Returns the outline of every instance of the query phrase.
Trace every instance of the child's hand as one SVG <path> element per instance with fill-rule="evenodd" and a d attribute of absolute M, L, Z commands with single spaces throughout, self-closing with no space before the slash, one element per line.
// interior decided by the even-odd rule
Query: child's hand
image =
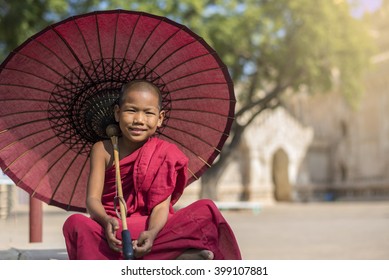
<path fill-rule="evenodd" d="M 142 257 L 150 252 L 155 238 L 155 234 L 150 231 L 144 231 L 140 234 L 138 239 L 133 241 L 134 254 L 136 258 L 138 258 Z"/>
<path fill-rule="evenodd" d="M 122 242 L 118 239 L 116 237 L 116 233 L 119 228 L 119 224 L 117 220 L 118 219 L 112 218 L 114 217 L 109 217 L 106 222 L 105 229 L 105 233 L 109 247 L 113 250 L 117 252 L 121 252 L 121 246 Z"/>

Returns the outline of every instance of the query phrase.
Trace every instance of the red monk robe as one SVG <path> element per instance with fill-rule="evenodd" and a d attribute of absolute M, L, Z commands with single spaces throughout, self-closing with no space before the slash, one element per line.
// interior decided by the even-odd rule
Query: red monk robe
<path fill-rule="evenodd" d="M 211 200 L 200 200 L 174 213 L 173 206 L 181 195 L 187 183 L 187 165 L 188 161 L 185 155 L 174 145 L 157 138 L 151 138 L 144 146 L 120 161 L 120 165 L 124 198 L 127 203 L 127 224 L 132 238 L 137 239 L 142 231 L 147 229 L 148 218 L 154 206 L 165 200 L 168 196 L 172 195 L 168 221 L 155 239 L 151 252 L 141 259 L 174 259 L 189 249 L 211 250 L 214 254 L 214 259 L 241 259 L 240 251 L 232 230 L 215 205 Z M 63 227 L 63 231 L 67 248 L 69 259 L 123 259 L 122 254 L 113 251 L 108 245 L 103 227 L 91 218 L 81 214 L 74 214 L 67 219 Z M 113 203 L 116 194 L 115 179 L 115 167 L 106 169 L 104 191 L 102 197 L 102 201 L 107 213 L 117 218 Z M 121 227 L 117 232 L 117 238 L 121 239 Z"/>

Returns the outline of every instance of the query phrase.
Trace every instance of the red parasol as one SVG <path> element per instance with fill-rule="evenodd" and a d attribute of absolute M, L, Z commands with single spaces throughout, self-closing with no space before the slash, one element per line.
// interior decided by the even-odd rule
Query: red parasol
<path fill-rule="evenodd" d="M 68 210 L 85 211 L 86 186 L 89 168 L 89 150 L 96 141 L 109 138 L 105 133 L 106 126 L 113 122 L 112 107 L 123 84 L 134 79 L 146 79 L 159 87 L 163 96 L 163 108 L 167 113 L 163 126 L 158 132 L 158 137 L 175 143 L 189 158 L 190 183 L 200 177 L 217 157 L 228 136 L 233 119 L 235 102 L 233 85 L 226 67 L 212 48 L 201 38 L 184 26 L 165 18 L 145 13 L 119 10 L 90 13 L 70 18 L 49 27 L 32 37 L 10 54 L 0 67 L 0 166 L 15 184 L 42 201 Z"/>

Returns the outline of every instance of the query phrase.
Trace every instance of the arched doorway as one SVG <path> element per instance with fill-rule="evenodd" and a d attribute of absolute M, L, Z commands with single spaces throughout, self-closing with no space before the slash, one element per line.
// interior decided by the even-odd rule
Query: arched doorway
<path fill-rule="evenodd" d="M 275 153 L 273 157 L 272 170 L 272 175 L 274 186 L 274 197 L 276 201 L 291 201 L 291 186 L 289 180 L 288 170 L 289 164 L 289 160 L 288 156 L 284 150 L 280 148 Z"/>

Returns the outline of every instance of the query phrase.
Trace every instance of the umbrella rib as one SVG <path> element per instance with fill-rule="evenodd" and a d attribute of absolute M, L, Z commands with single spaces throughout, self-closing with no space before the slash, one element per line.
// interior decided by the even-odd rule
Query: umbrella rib
<path fill-rule="evenodd" d="M 1 117 L 5 117 L 14 116 L 22 114 L 35 113 L 50 112 L 54 110 L 48 110 L 42 109 L 44 110 L 36 110 L 26 111 L 22 111 L 14 112 L 3 115 L 1 115 Z"/>
<path fill-rule="evenodd" d="M 197 180 L 199 179 L 199 176 L 198 178 L 188 166 L 187 170 L 191 173 L 192 177 L 196 178 L 194 179 Z"/>
<path fill-rule="evenodd" d="M 214 115 L 223 117 L 227 117 L 228 119 L 232 119 L 232 120 L 236 118 L 226 115 L 215 112 L 206 111 L 197 109 L 187 108 L 177 109 L 179 108 L 174 108 L 174 111 L 195 112 L 201 113 L 205 113 Z"/>
<path fill-rule="evenodd" d="M 46 99 L 39 99 L 27 98 L 23 98 L 23 101 L 36 102 L 42 102 L 47 103 L 48 100 Z M 4 99 L 0 100 L 0 102 L 17 101 L 21 102 L 20 101 L 20 99 L 15 98 L 11 98 L 9 99 Z"/>
<path fill-rule="evenodd" d="M 183 87 L 172 90 L 169 93 L 171 94 L 172 93 L 186 89 L 195 88 L 206 86 L 213 85 L 224 85 L 229 83 L 222 82 L 218 83 L 216 82 L 212 82 L 210 83 L 196 84 Z M 230 101 L 234 101 L 236 100 L 231 100 L 230 98 Z"/>
<path fill-rule="evenodd" d="M 188 121 L 187 119 L 174 117 L 169 117 L 169 119 L 182 121 L 185 122 L 192 124 L 200 125 L 207 128 L 217 132 L 226 135 L 224 136 L 228 136 L 230 135 L 224 132 L 225 131 L 220 131 L 220 130 L 203 123 L 194 121 Z"/>
<path fill-rule="evenodd" d="M 32 133 L 30 133 L 21 138 L 19 138 L 15 141 L 8 144 L 2 148 L 1 147 L 0 152 L 7 148 L 12 146 L 16 144 L 17 143 L 18 143 L 22 140 L 26 139 L 30 137 L 45 131 L 47 131 L 46 127 L 45 129 L 43 129 L 36 131 Z"/>
<path fill-rule="evenodd" d="M 145 46 L 149 40 L 151 36 L 157 28 L 161 23 L 161 21 L 159 21 L 159 22 L 148 35 L 144 42 L 139 50 L 139 51 L 134 60 L 135 61 L 137 61 L 139 57 Z M 135 77 L 137 76 L 140 71 L 140 69 L 144 69 L 145 67 L 143 64 L 138 71 L 134 76 Z M 129 74 L 132 70 L 133 64 L 127 74 L 126 79 L 128 79 Z"/>
<path fill-rule="evenodd" d="M 7 170 L 12 165 L 18 160 L 23 157 L 29 152 L 33 149 L 46 142 L 56 137 L 56 135 L 46 139 L 45 140 L 38 143 L 32 147 L 27 151 L 26 151 L 22 154 L 9 165 L 8 164 Z M 38 162 L 42 159 L 48 154 L 50 153 L 57 148 L 61 146 L 57 145 L 53 147 L 48 151 L 47 150 L 45 154 L 41 155 L 40 159 L 35 162 Z M 32 167 L 31 167 L 24 173 L 23 177 L 21 177 L 16 185 L 19 185 L 27 174 L 32 170 Z M 33 194 L 37 191 L 35 189 Z M 40 182 L 42 180 L 41 178 Z"/>
<path fill-rule="evenodd" d="M 201 138 L 196 135 L 185 130 L 179 129 L 175 127 L 169 127 L 169 128 L 174 130 L 177 131 L 182 132 L 182 133 L 190 136 L 194 138 L 199 140 L 210 147 L 211 148 L 220 153 L 222 151 L 220 150 L 216 147 L 215 147 L 210 143 Z"/>
<path fill-rule="evenodd" d="M 34 120 L 27 122 L 20 123 L 16 125 L 6 128 L 1 131 L 0 130 L 0 134 L 22 126 L 34 123 L 42 122 L 43 121 L 47 121 L 48 119 L 46 116 L 45 118 L 36 120 Z"/>
<path fill-rule="evenodd" d="M 101 46 L 100 30 L 99 28 L 97 14 L 94 15 L 95 20 L 97 36 L 98 43 L 99 47 L 101 62 L 103 70 L 103 75 L 106 76 L 105 64 L 104 63 L 102 60 L 103 59 L 102 44 Z"/>
<path fill-rule="evenodd" d="M 56 137 L 56 135 L 53 136 L 49 138 L 44 140 L 45 141 L 40 142 L 29 148 L 29 150 L 27 150 L 21 154 L 8 165 L 4 171 L 4 172 L 10 169 L 11 166 L 30 152 L 35 148 L 42 144 L 43 143 L 48 141 Z M 57 147 L 59 146 L 55 146 L 53 149 Z M 18 184 L 20 181 L 19 179 L 19 181 Z M 16 185 L 18 185 L 17 183 Z"/>
<path fill-rule="evenodd" d="M 209 167 L 211 167 L 211 166 L 208 162 L 198 155 L 192 150 L 186 146 L 179 142 L 169 136 L 165 134 L 162 133 L 160 134 L 167 138 L 181 146 L 188 150 L 190 152 L 198 158 L 205 164 Z M 215 149 L 216 151 L 218 150 L 216 149 Z"/>
<path fill-rule="evenodd" d="M 33 192 L 31 196 L 34 196 L 38 189 L 40 188 L 42 181 L 46 174 L 50 173 L 51 170 L 71 149 L 67 149 L 63 154 L 57 157 L 56 156 L 56 161 L 53 163 L 51 165 L 43 175 L 40 179 Z M 38 162 L 41 160 L 57 148 L 60 146 L 55 146 L 50 150 L 48 151 L 44 154 L 41 157 L 37 162 Z M 72 147 L 76 144 L 74 143 L 73 143 Z M 53 194 L 51 198 L 50 198 L 51 200 L 54 194 Z M 30 168 L 29 172 L 31 170 Z M 27 171 L 26 175 L 28 173 Z"/>
<path fill-rule="evenodd" d="M 35 74 L 24 71 L 20 69 L 8 68 L 4 68 L 10 71 L 14 71 L 16 72 L 25 74 L 42 80 L 52 84 L 54 86 L 56 86 L 62 88 L 63 90 L 67 90 L 69 89 L 64 87 L 60 84 L 55 83 L 48 79 L 42 77 Z M 63 96 L 56 94 L 58 93 L 47 91 L 47 90 L 43 92 L 51 93 L 54 95 L 61 96 L 61 97 Z M 61 76 L 63 78 L 74 85 L 68 78 Z M 24 87 L 29 88 L 25 86 L 23 86 L 25 85 L 21 85 L 19 86 Z M 8 85 L 15 85 L 13 84 L 5 84 Z M 55 73 L 58 74 L 60 77 L 60 74 L 59 73 Z M 52 70 L 55 72 L 56 72 L 55 70 L 51 69 Z M 16 83 L 15 86 L 18 86 Z M 2 83 L 1 85 L 3 85 Z M 40 88 L 39 90 L 41 90 Z"/>
<path fill-rule="evenodd" d="M 184 27 L 180 27 L 182 28 L 178 29 L 165 40 L 164 40 L 162 44 L 159 45 L 152 55 L 150 55 L 146 62 L 145 61 L 144 65 L 147 65 L 152 58 L 158 53 L 161 48 L 165 45 L 174 37 L 181 31 L 182 31 Z M 165 22 L 164 19 L 161 19 L 155 29 L 151 32 L 150 36 L 155 33 L 158 28 L 161 24 L 163 22 Z M 153 69 L 152 69 L 145 75 L 146 77 L 149 76 L 153 71 Z M 139 69 L 135 76 L 141 71 Z M 166 56 L 165 59 L 162 61 L 166 60 Z M 156 65 L 158 66 L 161 62 L 160 63 Z M 176 52 L 176 51 L 177 50 L 173 51 Z M 143 45 L 142 48 L 143 50 Z M 155 66 L 154 69 L 156 68 Z"/>
<path fill-rule="evenodd" d="M 13 142 L 2 148 L 0 150 L 1 151 L 8 147 L 8 146 L 13 145 L 21 140 L 25 139 L 38 133 L 46 131 L 48 129 L 43 129 L 41 130 L 36 131 L 33 133 L 31 133 L 22 138 L 18 139 L 18 140 Z M 18 124 L 18 125 L 0 131 L 0 134 L 7 132 L 15 128 L 20 127 L 24 125 L 30 124 L 36 122 L 34 121 L 30 121 L 30 122 Z M 70 120 L 67 122 L 54 125 L 56 126 L 51 126 L 51 128 L 62 127 L 63 125 L 67 125 L 72 122 Z M 38 122 L 47 120 L 47 118 L 46 118 L 36 121 Z M 70 131 L 69 129 L 64 132 Z M 53 137 L 49 139 L 48 140 L 51 140 Z"/>
<path fill-rule="evenodd" d="M 222 70 L 222 68 L 220 67 L 216 67 L 214 68 L 204 69 L 200 71 L 192 72 L 189 74 L 178 77 L 169 81 L 168 84 L 172 83 L 179 80 L 187 78 L 193 76 L 197 74 L 209 72 L 216 70 Z"/>
<path fill-rule="evenodd" d="M 116 40 L 118 27 L 119 17 L 120 13 L 117 13 L 116 16 L 116 20 L 114 34 L 113 46 L 112 55 L 112 59 L 111 66 L 112 64 L 111 75 L 111 81 L 115 80 L 114 79 L 114 66 L 115 60 L 116 44 Z"/>
<path fill-rule="evenodd" d="M 84 171 L 86 165 L 88 161 L 87 158 L 84 162 L 84 163 L 77 178 L 75 185 L 75 187 L 74 187 L 69 200 L 68 205 L 68 212 L 70 209 L 71 203 L 73 199 L 75 193 L 76 187 L 77 186 L 80 179 Z"/>
<path fill-rule="evenodd" d="M 51 53 L 67 68 L 68 68 L 69 72 L 71 72 L 80 79 L 81 77 L 76 74 L 63 60 L 57 54 L 40 42 L 36 40 L 33 40 Z M 38 60 L 35 59 L 31 57 L 21 53 L 18 53 L 18 55 L 20 55 L 32 60 L 46 67 L 52 71 L 57 74 L 61 77 L 65 79 L 70 83 L 74 85 L 76 85 L 65 76 L 64 76 L 52 68 Z"/>
<path fill-rule="evenodd" d="M 128 51 L 130 47 L 134 33 L 135 30 L 138 24 L 140 19 L 140 15 L 138 15 L 134 26 L 131 32 L 131 34 L 127 43 L 126 49 L 124 54 L 123 59 L 120 66 L 120 72 L 118 74 L 119 78 L 121 76 L 122 70 L 124 70 L 123 66 L 125 61 L 125 59 L 127 56 Z M 132 66 L 131 65 L 131 69 L 128 71 L 129 73 L 132 68 Z M 127 74 L 126 79 L 128 78 L 128 73 Z"/>
<path fill-rule="evenodd" d="M 23 157 L 34 149 L 40 145 L 53 139 L 57 137 L 57 136 L 55 133 L 54 135 L 38 143 L 31 147 L 28 148 L 30 149 L 26 151 L 20 155 L 9 164 L 5 170 L 5 171 L 9 169 L 13 164 L 21 158 Z M 10 130 L 5 130 L 1 132 L 9 131 Z M 65 132 L 70 131 L 70 129 L 69 129 Z"/>
<path fill-rule="evenodd" d="M 60 119 L 66 116 L 60 116 L 62 117 L 48 118 L 47 117 L 40 119 L 38 119 L 26 122 L 20 123 L 16 125 L 6 128 L 1 131 L 0 130 L 0 134 L 8 131 L 22 126 L 27 125 L 34 123 L 37 123 L 45 121 L 49 121 L 55 119 Z M 70 123 L 71 122 L 67 122 L 66 124 Z"/>
<path fill-rule="evenodd" d="M 175 50 L 167 56 L 166 56 L 152 69 L 145 75 L 148 76 L 153 72 L 151 71 L 157 71 L 155 70 L 171 57 L 177 52 L 192 44 L 196 42 L 195 40 L 186 44 Z M 171 71 L 172 70 L 168 70 L 168 72 L 165 72 L 161 77 L 167 73 Z M 177 33 L 175 35 L 179 33 L 177 31 Z M 182 29 L 178 30 L 181 31 Z M 174 67 L 173 69 L 175 69 Z"/>
<path fill-rule="evenodd" d="M 200 100 L 214 100 L 231 101 L 235 101 L 228 98 L 213 97 L 209 97 L 193 96 L 195 97 L 180 98 L 176 98 L 175 97 L 174 102 L 179 101 L 183 101 Z"/>
<path fill-rule="evenodd" d="M 68 172 L 73 164 L 80 154 L 78 152 L 76 156 L 72 158 L 72 160 L 68 165 L 66 169 L 62 174 L 62 176 L 60 180 L 54 190 L 51 197 L 51 201 L 55 200 L 54 199 L 54 197 L 58 190 L 60 185 L 61 185 L 63 180 L 64 180 L 65 176 Z M 75 143 L 60 157 L 62 158 L 58 158 L 58 159 L 50 168 L 46 173 L 48 173 L 51 169 L 52 168 L 64 157 L 66 153 L 68 153 L 71 149 L 76 143 Z M 82 148 L 80 150 L 84 149 L 86 145 L 86 143 L 84 143 Z M 37 190 L 39 186 L 39 184 L 36 189 Z"/>
<path fill-rule="evenodd" d="M 75 59 L 80 67 L 88 78 L 90 82 L 93 82 L 93 79 L 92 79 L 82 63 L 79 58 L 69 44 L 59 33 L 55 28 L 52 28 L 52 29 L 54 32 L 62 41 L 67 47 L 72 54 Z M 79 75 L 78 77 L 80 78 Z"/>
<path fill-rule="evenodd" d="M 75 18 L 74 22 L 81 37 L 84 45 L 88 54 L 90 62 L 91 61 L 93 61 L 92 58 L 91 52 L 90 51 L 88 47 L 88 45 L 83 33 L 82 33 L 80 28 L 78 24 L 76 19 Z M 91 63 L 93 68 L 94 68 L 94 71 L 97 72 L 97 70 L 94 63 Z M 78 78 L 80 78 L 79 75 Z"/>
<path fill-rule="evenodd" d="M 177 64 L 173 67 L 160 75 L 160 77 L 162 77 L 179 67 L 186 64 L 191 61 L 199 58 L 211 55 L 211 53 L 204 53 L 206 54 L 197 55 L 199 56 L 192 57 Z M 184 47 L 191 45 L 189 44 Z"/>

